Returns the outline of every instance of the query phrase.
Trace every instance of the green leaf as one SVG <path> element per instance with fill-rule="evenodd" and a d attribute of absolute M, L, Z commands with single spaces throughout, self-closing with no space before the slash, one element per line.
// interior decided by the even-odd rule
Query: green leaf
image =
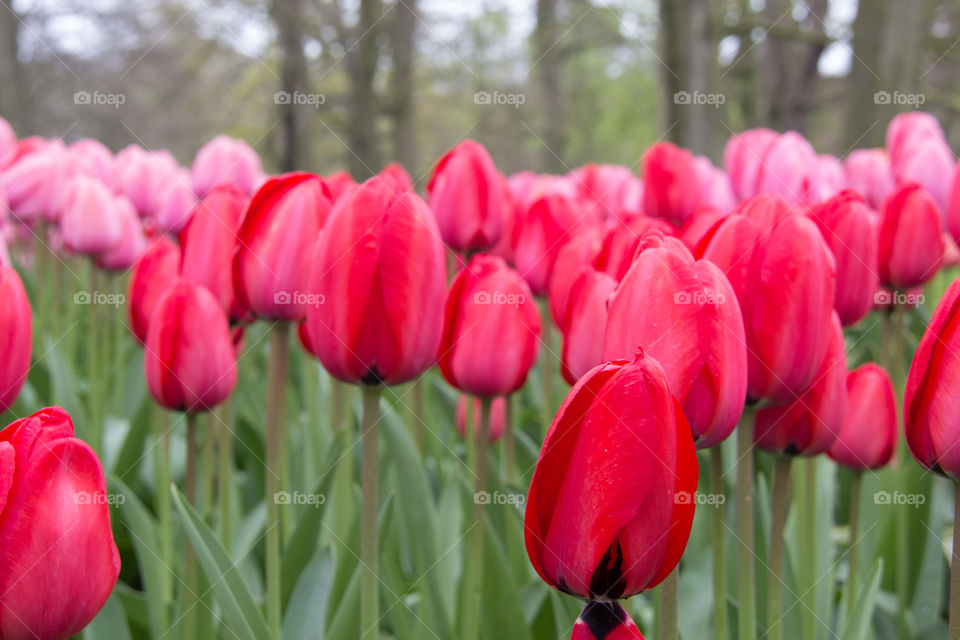
<path fill-rule="evenodd" d="M 239 571 L 227 552 L 220 543 L 216 535 L 204 522 L 201 516 L 187 503 L 178 489 L 172 486 L 173 502 L 183 518 L 185 530 L 195 551 L 201 567 L 207 579 L 211 583 L 214 596 L 224 612 L 227 622 L 237 637 L 255 640 L 269 637 L 268 627 L 257 605 Z"/>
<path fill-rule="evenodd" d="M 130 640 L 131 636 L 124 610 L 115 594 L 111 594 L 98 614 L 83 631 L 82 636 L 85 640 Z"/>
<path fill-rule="evenodd" d="M 883 567 L 883 560 L 879 557 L 872 567 L 857 598 L 853 611 L 847 620 L 840 635 L 840 640 L 865 640 L 870 626 L 870 622 L 876 603 Z"/>
<path fill-rule="evenodd" d="M 316 554 L 303 570 L 290 598 L 285 614 L 283 629 L 283 638 L 291 640 L 299 640 L 303 638 L 311 638 L 315 640 L 323 640 L 326 617 L 333 577 L 334 563 L 332 553 L 328 548 Z"/>

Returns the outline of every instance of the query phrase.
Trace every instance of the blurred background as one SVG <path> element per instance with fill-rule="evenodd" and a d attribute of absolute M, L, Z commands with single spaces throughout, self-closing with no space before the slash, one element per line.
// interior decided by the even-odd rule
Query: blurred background
<path fill-rule="evenodd" d="M 130 143 L 169 148 L 185 166 L 204 142 L 220 132 L 246 139 L 259 151 L 269 172 L 298 168 L 324 173 L 343 168 L 362 179 L 391 161 L 401 161 L 421 184 L 439 154 L 468 136 L 487 145 L 501 169 L 563 172 L 590 161 L 636 165 L 643 150 L 653 141 L 666 138 L 718 160 L 729 133 L 753 126 L 800 130 L 822 151 L 842 156 L 853 147 L 881 146 L 887 122 L 894 113 L 920 108 L 936 114 L 956 149 L 960 103 L 960 0 L 331 0 L 0 0 L 0 112 L 21 135 L 99 139 L 116 151 Z"/>

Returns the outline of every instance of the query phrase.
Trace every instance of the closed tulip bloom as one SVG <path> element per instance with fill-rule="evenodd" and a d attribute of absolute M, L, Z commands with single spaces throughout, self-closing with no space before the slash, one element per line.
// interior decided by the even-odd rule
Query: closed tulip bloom
<path fill-rule="evenodd" d="M 306 173 L 290 173 L 268 180 L 253 197 L 237 233 L 237 249 L 234 260 L 234 285 L 241 303 L 259 317 L 284 321 L 300 321 L 306 313 L 310 263 L 316 242 L 331 207 L 330 191 L 319 176 Z"/>
<path fill-rule="evenodd" d="M 767 150 L 758 173 L 757 194 L 772 193 L 779 194 L 790 202 L 808 202 L 812 196 L 810 189 L 816 179 L 818 157 L 812 145 L 799 133 L 791 131 L 780 136 Z"/>
<path fill-rule="evenodd" d="M 728 214 L 722 213 L 715 209 L 709 208 L 701 208 L 690 217 L 677 231 L 677 236 L 691 252 L 696 251 L 703 238 L 709 234 Z"/>
<path fill-rule="evenodd" d="M 16 399 L 29 371 L 32 343 L 32 312 L 28 298 L 20 277 L 15 270 L 8 266 L 0 265 L 0 299 L 3 303 L 0 307 L 0 353 L 4 354 L 0 362 L 0 413 L 6 411 Z"/>
<path fill-rule="evenodd" d="M 107 250 L 97 255 L 96 262 L 102 268 L 113 271 L 125 271 L 131 268 L 146 248 L 147 242 L 141 221 L 129 200 L 122 196 L 116 196 L 114 214 L 118 220 L 121 232 L 119 240 Z"/>
<path fill-rule="evenodd" d="M 627 613 L 617 601 L 590 601 L 579 616 L 573 628 L 571 640 L 644 640 L 641 633 Z"/>
<path fill-rule="evenodd" d="M 931 195 L 939 207 L 944 208 L 947 203 L 953 169 L 956 159 L 950 149 L 940 124 L 932 115 L 921 112 L 898 114 L 892 119 L 887 131 L 887 150 L 890 156 L 892 172 L 897 183 L 901 185 L 915 183 L 922 185 Z"/>
<path fill-rule="evenodd" d="M 381 170 L 378 175 L 388 184 L 392 185 L 392 189 L 399 195 L 404 192 L 413 191 L 415 188 L 412 178 L 403 166 L 398 163 L 390 163 Z"/>
<path fill-rule="evenodd" d="M 474 257 L 453 281 L 446 300 L 442 338 L 439 351 L 439 367 L 446 380 L 454 387 L 469 394 L 485 397 L 508 395 L 522 387 L 537 355 L 541 327 L 536 302 L 525 281 L 499 257 L 480 254 Z"/>
<path fill-rule="evenodd" d="M 247 196 L 252 195 L 263 181 L 264 177 L 259 156 L 245 141 L 219 135 L 208 142 L 198 151 L 191 169 L 193 188 L 197 197 L 202 198 L 219 184 L 232 183 Z"/>
<path fill-rule="evenodd" d="M 881 283 L 904 289 L 920 285 L 933 277 L 941 266 L 945 249 L 942 234 L 941 214 L 936 203 L 926 190 L 916 184 L 901 186 L 887 199 L 882 208 L 879 235 L 879 262 Z"/>
<path fill-rule="evenodd" d="M 664 220 L 643 215 L 635 215 L 614 222 L 609 226 L 601 254 L 597 261 L 597 267 L 619 281 L 623 278 L 630 266 L 637 252 L 637 248 L 642 238 L 649 235 L 670 236 L 675 233 L 675 228 Z"/>
<path fill-rule="evenodd" d="M 603 361 L 604 335 L 600 328 L 606 326 L 608 315 L 608 299 L 617 287 L 617 281 L 607 274 L 585 266 L 569 291 L 568 305 L 564 319 L 563 343 L 561 363 L 563 376 L 568 383 L 573 384 L 583 375 Z"/>
<path fill-rule="evenodd" d="M 598 226 L 591 226 L 576 236 L 562 248 L 558 254 L 550 280 L 548 290 L 548 300 L 553 321 L 562 332 L 565 328 L 565 318 L 567 313 L 570 290 L 584 266 L 598 267 L 598 263 L 604 244 L 604 230 Z"/>
<path fill-rule="evenodd" d="M 133 266 L 127 293 L 129 321 L 129 327 L 134 336 L 143 344 L 146 340 L 149 323 L 157 303 L 161 296 L 177 277 L 179 270 L 181 257 L 180 248 L 165 236 L 158 236 L 148 247 Z"/>
<path fill-rule="evenodd" d="M 115 191 L 129 198 L 140 216 L 146 218 L 155 217 L 160 206 L 166 189 L 173 181 L 177 180 L 181 170 L 173 156 L 167 150 L 147 151 L 135 145 L 130 145 L 118 153 L 115 159 L 112 180 L 112 185 Z"/>
<path fill-rule="evenodd" d="M 332 375 L 347 382 L 369 384 L 398 384 L 415 378 L 435 363 L 441 330 L 446 282 L 444 249 L 432 213 L 422 199 L 413 192 L 396 193 L 382 178 L 375 177 L 348 192 L 337 201 L 317 245 L 310 286 L 320 302 L 310 307 L 306 316 L 307 345 Z"/>
<path fill-rule="evenodd" d="M 537 296 L 546 293 L 556 259 L 564 245 L 591 221 L 584 219 L 576 201 L 560 194 L 552 193 L 536 199 L 518 218 L 512 241 L 515 266 Z"/>
<path fill-rule="evenodd" d="M 51 407 L 17 421 L 0 431 L 0 636 L 6 640 L 59 640 L 78 634 L 100 611 L 115 585 L 120 569 L 120 557 L 112 535 L 104 474 L 100 461 L 91 447 L 75 437 L 70 416 L 58 407 Z"/>
<path fill-rule="evenodd" d="M 846 381 L 847 398 L 843 423 L 839 436 L 827 453 L 837 463 L 855 470 L 876 469 L 886 465 L 891 459 L 895 451 L 897 439 L 897 416 L 893 385 L 886 371 L 874 363 L 867 363 L 847 374 Z"/>
<path fill-rule="evenodd" d="M 761 128 L 756 128 L 733 135 L 729 138 L 725 146 L 723 160 L 724 168 L 730 178 L 735 193 L 739 199 L 744 200 L 758 194 L 758 182 L 764 159 L 770 146 L 779 139 L 779 134 L 773 130 Z"/>
<path fill-rule="evenodd" d="M 355 182 L 351 176 L 347 171 L 341 170 L 323 177 L 330 191 L 332 200 L 335 201 L 351 187 L 356 186 Z"/>
<path fill-rule="evenodd" d="M 827 154 L 821 154 L 816 157 L 813 173 L 811 177 L 806 199 L 806 203 L 816 203 L 834 197 L 846 188 L 846 177 L 843 163 L 835 157 Z"/>
<path fill-rule="evenodd" d="M 179 233 L 187 223 L 197 201 L 188 171 L 178 172 L 176 177 L 165 187 L 152 220 L 158 231 L 168 233 Z"/>
<path fill-rule="evenodd" d="M 895 185 L 888 155 L 883 149 L 860 149 L 851 152 L 845 159 L 844 163 L 847 186 L 861 194 L 869 206 L 874 209 L 879 209 L 886 198 L 893 189 Z"/>
<path fill-rule="evenodd" d="M 837 277 L 834 305 L 844 326 L 855 324 L 871 310 L 879 281 L 878 270 L 878 220 L 857 192 L 848 190 L 813 208 L 810 214 L 820 230 L 836 261 Z"/>
<path fill-rule="evenodd" d="M 950 188 L 946 210 L 946 228 L 955 243 L 960 242 L 960 163 L 958 163 L 954 170 Z"/>
<path fill-rule="evenodd" d="M 148 388 L 156 401 L 167 408 L 183 411 L 201 411 L 213 408 L 229 396 L 236 382 L 236 361 L 233 343 L 226 316 L 218 301 L 206 288 L 179 277 L 158 300 L 149 324 L 145 348 L 144 367 Z"/>
<path fill-rule="evenodd" d="M 736 208 L 738 201 L 729 178 L 725 171 L 714 167 L 710 159 L 704 156 L 696 156 L 695 163 L 698 177 L 701 199 L 698 209 L 705 207 L 711 208 L 723 213 L 729 213 Z M 684 222 L 689 222 L 689 217 Z"/>
<path fill-rule="evenodd" d="M 834 443 L 841 431 L 844 419 L 846 402 L 846 363 L 843 331 L 838 316 L 834 314 L 829 339 L 829 351 L 810 387 L 789 404 L 758 410 L 755 415 L 754 432 L 754 441 L 759 448 L 770 452 L 782 454 L 812 456 L 826 452 Z"/>
<path fill-rule="evenodd" d="M 915 459 L 926 468 L 956 480 L 960 479 L 960 447 L 956 446 L 960 438 L 960 393 L 956 387 L 960 376 L 960 334 L 957 330 L 960 320 L 960 279 L 950 285 L 939 302 L 923 335 L 911 365 L 907 380 L 904 401 L 904 425 L 907 444 Z"/>
<path fill-rule="evenodd" d="M 60 188 L 65 171 L 63 143 L 42 141 L 37 144 L 37 149 L 25 154 L 18 160 L 5 168 L 0 176 L 0 192 L 4 193 L 10 212 L 16 219 L 25 224 L 31 224 L 42 219 L 56 219 L 57 204 L 62 195 Z"/>
<path fill-rule="evenodd" d="M 608 165 L 588 164 L 570 172 L 569 176 L 577 187 L 579 199 L 589 203 L 596 210 L 596 214 L 603 219 L 619 215 L 624 210 L 639 210 L 638 203 L 632 202 L 635 198 L 638 180 L 628 167 L 620 165 Z"/>
<path fill-rule="evenodd" d="M 657 142 L 644 153 L 642 174 L 644 185 L 642 208 L 646 215 L 669 220 L 675 224 L 680 225 L 699 207 L 701 200 L 699 177 L 693 153 L 667 142 Z"/>
<path fill-rule="evenodd" d="M 480 423 L 482 415 L 482 407 L 480 399 L 470 397 L 465 394 L 461 394 L 458 401 L 455 415 L 457 428 L 461 436 L 466 436 L 467 432 L 466 422 L 468 401 L 473 408 L 473 414 L 471 418 L 471 438 Z M 504 434 L 506 419 L 506 398 L 498 397 L 492 399 L 490 410 L 489 442 L 494 443 Z"/>
<path fill-rule="evenodd" d="M 790 402 L 811 384 L 826 355 L 831 330 L 836 272 L 835 262 L 821 234 L 812 220 L 789 209 L 783 199 L 776 195 L 761 195 L 744 202 L 739 212 L 728 217 L 700 242 L 697 253 L 718 265 L 730 281 L 740 304 L 747 340 L 748 362 L 748 397 L 755 402 L 763 401 L 773 405 Z"/>
<path fill-rule="evenodd" d="M 79 172 L 96 178 L 102 182 L 109 183 L 112 174 L 114 158 L 112 153 L 107 147 L 97 140 L 89 138 L 84 138 L 73 143 L 66 149 L 68 161 L 75 166 Z"/>
<path fill-rule="evenodd" d="M 698 466 L 691 430 L 677 401 L 672 397 L 663 368 L 640 351 L 634 360 L 604 363 L 584 375 L 568 394 L 551 425 L 537 461 L 526 504 L 525 537 L 528 556 L 541 579 L 562 592 L 584 598 L 604 600 L 626 598 L 658 585 L 677 565 L 688 540 L 694 514 Z"/>
<path fill-rule="evenodd" d="M 121 201 L 102 183 L 94 178 L 81 175 L 74 178 L 68 190 L 60 227 L 66 249 L 76 253 L 95 254 L 108 250 L 120 241 L 124 230 L 117 210 Z"/>
<path fill-rule="evenodd" d="M 195 208 L 187 225 L 180 234 L 180 244 L 182 248 L 181 275 L 186 279 L 206 287 L 218 300 L 233 321 L 243 318 L 244 310 L 236 298 L 231 268 L 237 240 L 237 232 L 249 199 L 238 186 L 230 184 L 220 184 L 212 189 Z"/>
<path fill-rule="evenodd" d="M 747 390 L 747 353 L 743 322 L 736 296 L 727 278 L 717 266 L 706 260 L 695 261 L 686 248 L 668 244 L 641 252 L 610 299 L 603 354 L 603 361 L 626 357 L 639 346 L 663 367 L 672 392 L 680 404 L 690 425 L 698 449 L 713 446 L 729 436 L 741 415 Z"/>
<path fill-rule="evenodd" d="M 496 168 L 487 150 L 480 144 L 471 140 L 465 140 L 452 149 L 439 160 L 427 188 L 430 206 L 434 213 L 444 242 L 456 252 L 475 251 L 487 248 L 495 244 L 503 232 L 506 205 L 504 194 L 506 187 L 504 178 Z"/>

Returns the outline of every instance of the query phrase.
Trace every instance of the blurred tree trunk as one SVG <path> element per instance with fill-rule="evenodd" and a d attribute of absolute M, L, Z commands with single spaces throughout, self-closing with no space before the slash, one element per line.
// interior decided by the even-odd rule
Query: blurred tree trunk
<path fill-rule="evenodd" d="M 543 102 L 546 115 L 546 129 L 544 135 L 545 148 L 542 155 L 543 170 L 558 173 L 564 172 L 568 169 L 564 162 L 567 141 L 564 123 L 563 99 L 561 81 L 563 47 L 559 46 L 562 36 L 561 27 L 558 20 L 558 0 L 537 0 L 536 13 L 536 24 L 534 35 L 536 72 L 543 94 Z"/>
<path fill-rule="evenodd" d="M 8 1 L 4 0 L 0 4 L 0 117 L 7 119 L 20 135 L 25 135 L 34 131 L 31 120 L 28 93 L 29 89 L 18 54 L 21 26 L 23 17 L 15 11 Z"/>
<path fill-rule="evenodd" d="M 348 128 L 349 159 L 351 174 L 358 179 L 365 179 L 381 169 L 381 162 L 376 120 L 377 108 L 374 82 L 379 57 L 378 28 L 382 13 L 382 0 L 361 0 L 358 23 L 355 28 L 352 46 L 348 51 L 347 67 L 350 79 L 350 112 Z"/>
<path fill-rule="evenodd" d="M 392 100 L 393 132 L 394 158 L 410 172 L 417 171 L 417 152 L 414 117 L 413 89 L 413 80 L 415 59 L 415 38 L 417 22 L 417 0 L 403 0 L 395 3 L 395 14 L 392 35 L 393 71 L 391 84 Z"/>
<path fill-rule="evenodd" d="M 277 28 L 282 55 L 280 73 L 281 93 L 289 99 L 276 101 L 281 112 L 282 136 L 281 166 L 283 171 L 287 172 L 303 168 L 305 150 L 310 146 L 307 138 L 305 122 L 305 106 L 297 103 L 293 96 L 300 93 L 306 93 L 307 81 L 307 69 L 303 46 L 303 30 L 304 18 L 301 0 L 273 0 L 270 9 L 271 16 Z"/>
<path fill-rule="evenodd" d="M 712 120 L 717 117 L 716 95 L 712 98 L 713 104 L 707 103 L 713 93 L 712 81 L 716 48 L 710 27 L 710 13 L 707 0 L 661 0 L 659 7 L 661 55 L 661 78 L 663 113 L 663 127 L 666 139 L 705 154 L 711 150 Z"/>

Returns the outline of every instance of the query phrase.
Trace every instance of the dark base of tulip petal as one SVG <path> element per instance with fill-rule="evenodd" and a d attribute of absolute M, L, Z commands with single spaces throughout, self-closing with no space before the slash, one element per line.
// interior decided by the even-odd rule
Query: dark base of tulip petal
<path fill-rule="evenodd" d="M 592 598 L 616 599 L 622 596 L 626 588 L 625 579 L 622 571 L 623 557 L 620 546 L 619 540 L 615 540 L 610 546 L 595 570 L 591 578 L 590 593 Z"/>
<path fill-rule="evenodd" d="M 614 601 L 591 601 L 586 605 L 579 618 L 586 624 L 592 635 L 598 640 L 604 640 L 618 627 L 624 623 L 628 618 L 627 614 L 620 604 Z"/>

